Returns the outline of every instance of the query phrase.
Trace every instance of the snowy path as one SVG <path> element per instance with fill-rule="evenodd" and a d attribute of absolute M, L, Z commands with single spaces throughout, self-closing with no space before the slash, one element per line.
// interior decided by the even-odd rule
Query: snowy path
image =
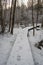
<path fill-rule="evenodd" d="M 14 44 L 15 41 L 18 34 L 19 34 L 19 30 L 21 30 L 16 28 L 14 30 L 14 35 L 9 34 L 9 33 L 2 35 L 0 35 L 0 65 L 6 65 L 7 62 L 10 55 L 10 53 Z"/>
<path fill-rule="evenodd" d="M 31 51 L 29 43 L 27 37 L 27 29 L 25 30 L 26 29 L 20 31 L 18 36 L 12 49 L 12 51 L 10 55 L 9 59 L 7 63 L 7 65 L 34 65 L 34 61 L 33 60 Z"/>

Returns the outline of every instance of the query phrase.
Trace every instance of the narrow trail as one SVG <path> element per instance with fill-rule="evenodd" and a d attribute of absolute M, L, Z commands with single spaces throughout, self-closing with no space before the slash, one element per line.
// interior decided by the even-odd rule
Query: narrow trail
<path fill-rule="evenodd" d="M 23 29 L 24 30 L 21 30 L 17 37 L 17 38 L 14 45 L 12 49 L 12 51 L 8 60 L 7 65 L 34 65 L 34 63 L 31 51 L 30 47 L 27 36 L 27 30 Z"/>
<path fill-rule="evenodd" d="M 19 33 L 19 29 L 14 29 L 15 32 L 14 35 L 9 34 L 9 33 L 2 35 L 0 35 L 0 65 L 6 65 L 9 58 L 11 52 L 14 44 L 16 40 L 17 36 Z M 16 32 L 16 30 L 17 30 L 17 31 Z"/>

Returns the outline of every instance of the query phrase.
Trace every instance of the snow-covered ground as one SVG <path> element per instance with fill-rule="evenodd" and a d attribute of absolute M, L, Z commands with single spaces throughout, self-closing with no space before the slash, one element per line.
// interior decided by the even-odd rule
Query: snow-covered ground
<path fill-rule="evenodd" d="M 19 34 L 19 33 L 21 29 L 22 28 L 17 29 L 19 28 L 14 28 L 14 35 L 12 35 L 9 33 L 3 34 L 5 35 L 0 35 L 0 65 L 6 65 L 8 59 L 10 55 L 10 53 L 14 44 L 18 34 Z"/>
<path fill-rule="evenodd" d="M 35 47 L 35 44 L 39 42 L 41 40 L 43 40 L 43 30 L 41 29 L 38 31 L 35 30 L 35 35 L 33 38 L 32 31 L 29 32 L 29 37 L 27 37 L 28 29 L 31 27 L 27 27 L 23 29 L 19 28 L 15 28 L 14 30 L 14 34 L 12 35 L 9 33 L 2 35 L 0 35 L 0 65 L 43 65 L 43 47 L 41 50 Z"/>
<path fill-rule="evenodd" d="M 12 50 L 11 54 L 7 63 L 7 65 L 34 65 L 34 63 L 32 55 L 30 46 L 28 41 L 27 34 L 27 29 L 22 29 L 19 34 L 16 40 Z"/>
<path fill-rule="evenodd" d="M 32 53 L 35 64 L 36 65 L 43 65 L 43 47 L 41 50 L 36 47 L 35 46 L 36 42 L 38 45 L 38 41 L 39 43 L 42 39 L 43 41 L 43 30 L 41 28 L 39 31 L 35 31 L 35 36 L 33 38 L 32 31 L 30 31 L 30 36 L 28 37 L 28 41 L 29 40 Z"/>

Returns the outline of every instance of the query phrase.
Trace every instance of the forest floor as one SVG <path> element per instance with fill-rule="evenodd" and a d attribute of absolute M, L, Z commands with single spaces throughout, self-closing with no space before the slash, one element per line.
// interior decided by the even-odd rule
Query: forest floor
<path fill-rule="evenodd" d="M 35 29 L 35 36 L 32 36 L 31 32 L 32 34 L 32 31 L 30 31 L 30 36 L 28 38 L 29 42 L 30 40 L 30 45 L 32 53 L 33 59 L 35 63 L 35 65 L 43 65 L 43 42 L 42 42 L 42 46 L 40 46 L 38 47 L 40 41 L 42 41 L 43 41 L 43 29 L 38 30 L 36 31 Z M 37 44 L 37 45 L 36 46 L 36 44 Z M 40 47 L 40 48 L 39 49 L 39 47 Z"/>
<path fill-rule="evenodd" d="M 43 40 L 43 30 L 41 29 L 37 31 L 35 29 L 35 36 L 32 35 L 32 31 L 29 32 L 29 36 L 27 38 L 28 29 L 31 27 L 27 27 L 23 29 L 21 28 L 15 28 L 14 30 L 14 34 L 12 35 L 9 33 L 2 35 L 0 35 L 0 65 L 43 65 L 43 49 L 41 46 L 41 50 L 36 47 L 35 48 L 35 44 L 42 40 Z"/>
<path fill-rule="evenodd" d="M 0 33 L 0 65 L 6 65 L 8 59 L 10 55 L 10 53 L 15 42 L 16 38 L 19 33 L 19 32 L 21 29 L 22 28 L 17 29 L 19 28 L 15 28 L 14 31 L 14 35 L 12 35 L 9 33 L 8 33 L 1 35 Z"/>

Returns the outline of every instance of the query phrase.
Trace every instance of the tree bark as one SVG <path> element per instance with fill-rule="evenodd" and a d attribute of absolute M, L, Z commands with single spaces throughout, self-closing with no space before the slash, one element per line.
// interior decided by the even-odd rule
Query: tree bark
<path fill-rule="evenodd" d="M 3 12 L 1 0 L 0 1 L 0 17 L 1 27 L 2 31 L 0 32 L 4 33 L 5 29 L 4 26 L 3 15 L 2 17 L 3 13 Z"/>
<path fill-rule="evenodd" d="M 13 0 L 12 0 L 11 4 L 10 15 L 9 27 L 9 31 L 10 33 L 11 23 L 11 18 L 12 12 L 13 4 Z"/>
<path fill-rule="evenodd" d="M 33 11 L 33 0 L 32 1 L 32 18 L 33 30 L 33 37 L 35 34 L 34 23 Z"/>
<path fill-rule="evenodd" d="M 41 8 L 41 0 L 38 0 L 37 3 L 37 16 L 36 25 L 37 27 L 38 22 L 39 12 Z"/>
<path fill-rule="evenodd" d="M 14 22 L 15 18 L 15 14 L 16 6 L 16 1 L 18 0 L 15 0 L 13 10 L 13 14 L 11 24 L 12 22 L 11 27 L 11 34 L 13 34 Z"/>

